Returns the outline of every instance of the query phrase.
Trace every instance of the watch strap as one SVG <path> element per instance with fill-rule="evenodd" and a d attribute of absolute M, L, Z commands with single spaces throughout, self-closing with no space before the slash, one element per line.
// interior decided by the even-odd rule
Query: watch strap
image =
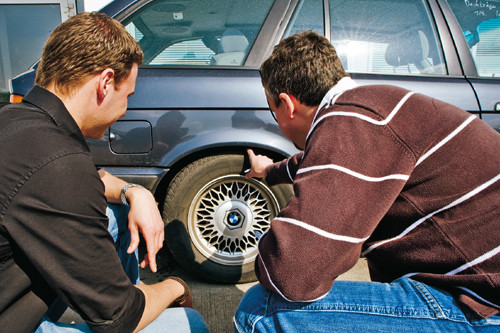
<path fill-rule="evenodd" d="M 144 188 L 144 187 L 138 184 L 131 183 L 127 183 L 121 190 L 120 197 L 121 200 L 124 205 L 129 205 L 129 203 L 125 195 L 127 190 L 131 187 L 137 187 Z"/>

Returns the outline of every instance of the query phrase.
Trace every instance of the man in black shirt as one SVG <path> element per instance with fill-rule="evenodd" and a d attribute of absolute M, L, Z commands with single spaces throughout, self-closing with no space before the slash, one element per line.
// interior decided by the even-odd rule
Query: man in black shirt
<path fill-rule="evenodd" d="M 0 181 L 0 328 L 10 332 L 26 332 L 58 328 L 45 317 L 39 328 L 38 323 L 56 298 L 60 298 L 83 318 L 87 324 L 77 327 L 83 331 L 106 332 L 129 332 L 142 330 L 165 331 L 174 326 L 190 327 L 171 318 L 184 319 L 202 331 L 206 328 L 199 314 L 191 309 L 166 309 L 172 305 L 184 305 L 189 290 L 183 282 L 173 277 L 154 285 L 133 285 L 124 271 L 107 228 L 108 220 L 106 213 L 107 202 L 120 202 L 121 193 L 131 205 L 130 218 L 131 242 L 127 252 L 132 253 L 138 245 L 138 229 L 142 232 L 147 244 L 148 254 L 140 266 L 151 265 L 151 270 L 156 271 L 155 255 L 163 243 L 163 230 L 160 218 L 151 193 L 144 189 L 124 182 L 104 171 L 96 171 L 84 137 L 101 139 L 110 125 L 125 114 L 128 96 L 134 93 L 138 67 L 143 58 L 139 45 L 118 22 L 100 13 L 82 13 L 67 20 L 53 31 L 46 44 L 37 72 L 36 85 L 24 98 L 22 103 L 3 107 L 0 112 L 0 168 L 2 172 Z"/>

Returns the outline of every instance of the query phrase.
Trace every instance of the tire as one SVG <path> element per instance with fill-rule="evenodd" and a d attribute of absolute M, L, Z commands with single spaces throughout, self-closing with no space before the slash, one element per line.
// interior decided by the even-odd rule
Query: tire
<path fill-rule="evenodd" d="M 245 178 L 242 171 L 250 167 L 243 155 L 217 155 L 196 160 L 182 169 L 169 184 L 163 208 L 163 215 L 166 226 L 165 238 L 169 249 L 175 259 L 183 268 L 197 276 L 213 281 L 227 283 L 241 283 L 255 281 L 254 264 L 257 253 L 258 240 L 254 232 L 263 233 L 269 229 L 270 222 L 293 194 L 292 186 L 288 185 L 269 186 L 262 180 Z"/>

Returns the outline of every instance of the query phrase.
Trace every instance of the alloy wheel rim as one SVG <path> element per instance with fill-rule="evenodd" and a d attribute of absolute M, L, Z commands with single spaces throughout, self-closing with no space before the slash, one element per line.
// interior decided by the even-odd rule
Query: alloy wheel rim
<path fill-rule="evenodd" d="M 188 227 L 190 235 L 194 245 L 204 256 L 217 263 L 225 265 L 241 265 L 253 261 L 257 255 L 258 236 L 266 232 L 270 226 L 270 222 L 279 210 L 279 205 L 274 195 L 266 184 L 254 179 L 248 179 L 240 175 L 229 175 L 215 179 L 203 187 L 196 195 L 189 210 Z"/>

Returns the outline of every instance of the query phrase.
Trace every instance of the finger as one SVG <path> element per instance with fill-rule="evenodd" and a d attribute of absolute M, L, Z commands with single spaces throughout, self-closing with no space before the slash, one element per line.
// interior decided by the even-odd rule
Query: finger
<path fill-rule="evenodd" d="M 149 265 L 149 260 L 147 255 L 147 253 L 144 257 L 143 261 L 140 263 L 140 267 L 144 269 L 145 268 Z"/>
<path fill-rule="evenodd" d="M 160 238 L 160 250 L 163 247 L 164 243 L 164 239 L 165 235 L 164 235 L 163 220 L 161 226 L 162 224 L 162 226 Z"/>
<path fill-rule="evenodd" d="M 148 252 L 147 256 L 149 264 L 151 271 L 155 273 L 157 272 L 156 255 L 156 251 L 153 253 L 149 251 Z"/>
<path fill-rule="evenodd" d="M 130 239 L 130 244 L 127 250 L 127 253 L 131 254 L 132 253 L 136 250 L 138 246 L 140 241 L 138 229 L 134 226 L 130 226 L 130 235 L 131 241 Z"/>
<path fill-rule="evenodd" d="M 158 234 L 155 238 L 146 243 L 147 247 L 147 253 L 145 256 L 145 261 L 147 257 L 147 261 L 149 265 L 152 272 L 157 272 L 156 255 L 159 250 L 158 243 Z"/>
<path fill-rule="evenodd" d="M 163 247 L 164 239 L 163 228 L 162 231 L 157 237 L 157 251 L 158 251 Z"/>
<path fill-rule="evenodd" d="M 251 168 L 245 174 L 245 178 L 249 179 L 252 178 L 253 178 L 254 174 L 252 167 L 252 161 L 255 157 L 256 156 L 253 150 L 249 148 L 247 150 L 247 154 L 248 154 L 251 166 Z"/>
<path fill-rule="evenodd" d="M 158 222 L 157 223 L 157 231 L 155 232 L 155 236 L 154 241 L 155 241 L 154 245 L 156 254 L 163 246 L 164 238 L 164 224 L 162 219 L 160 218 Z"/>
<path fill-rule="evenodd" d="M 247 153 L 250 159 L 250 161 L 256 156 L 253 150 L 249 148 L 247 149 Z"/>

